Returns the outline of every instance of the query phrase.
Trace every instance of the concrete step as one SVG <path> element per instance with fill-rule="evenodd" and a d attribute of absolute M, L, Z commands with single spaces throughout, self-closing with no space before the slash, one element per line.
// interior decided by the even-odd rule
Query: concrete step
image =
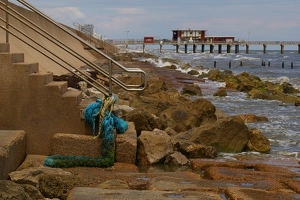
<path fill-rule="evenodd" d="M 0 43 L 0 53 L 9 53 L 10 51 L 10 44 L 8 43 Z"/>
<path fill-rule="evenodd" d="M 49 83 L 53 81 L 53 73 L 49 73 L 48 71 L 48 73 L 36 72 L 37 73 L 33 73 L 29 74 L 29 81 L 33 88 L 37 87 L 44 86 Z"/>
<path fill-rule="evenodd" d="M 51 94 L 53 94 L 57 93 L 58 95 L 62 95 L 66 93 L 68 88 L 68 82 L 66 81 L 53 81 L 45 85 L 47 92 L 51 92 Z"/>
<path fill-rule="evenodd" d="M 1 137 L 0 144 L 0 180 L 4 179 L 4 180 L 8 179 L 8 174 L 13 171 L 15 171 L 18 167 L 24 160 L 26 156 L 26 136 L 24 131 L 20 130 L 0 130 L 0 139 Z"/>
<path fill-rule="evenodd" d="M 23 63 L 25 58 L 24 57 L 24 53 L 12 53 L 12 63 Z"/>
<path fill-rule="evenodd" d="M 84 156 L 97 157 L 101 156 L 101 150 L 100 152 L 101 144 L 101 139 L 96 139 L 91 135 L 80 135 L 65 133 L 58 133 L 53 136 L 52 141 L 52 155 L 71 155 Z M 120 134 L 116 136 L 115 151 L 115 158 L 116 162 L 135 164 L 137 147 L 137 137 L 134 124 L 133 122 L 128 122 L 128 130 L 124 134 Z"/>
<path fill-rule="evenodd" d="M 14 63 L 13 66 L 16 71 L 16 73 L 20 74 L 21 73 L 25 75 L 27 75 L 38 72 L 39 70 L 39 64 L 37 63 L 32 63 L 16 62 L 18 63 Z M 13 53 L 12 57 L 12 61 L 13 59 L 17 59 L 15 60 L 17 61 L 21 59 L 17 57 L 20 55 L 15 56 L 16 58 L 13 58 L 14 57 L 13 55 L 16 55 L 14 54 Z"/>
<path fill-rule="evenodd" d="M 66 105 L 75 103 L 75 105 L 79 107 L 80 110 L 80 107 L 79 106 L 83 98 L 83 93 L 80 91 L 72 90 L 68 90 L 63 94 L 61 95 L 63 96 L 61 96 L 66 104 Z"/>

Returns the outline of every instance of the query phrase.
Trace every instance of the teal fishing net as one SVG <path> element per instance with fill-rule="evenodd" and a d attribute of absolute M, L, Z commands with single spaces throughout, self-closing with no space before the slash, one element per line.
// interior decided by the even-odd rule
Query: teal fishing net
<path fill-rule="evenodd" d="M 113 107 L 116 100 L 114 96 L 103 99 L 97 99 L 96 102 L 92 103 L 86 107 L 85 112 L 85 122 L 93 127 L 93 135 L 95 139 L 98 138 L 102 140 L 101 145 L 101 156 L 97 158 L 94 158 L 86 156 L 68 155 L 70 156 L 56 155 L 50 156 L 45 159 L 44 164 L 46 166 L 63 168 L 72 167 L 108 167 L 114 165 L 114 144 L 115 140 L 114 136 L 114 130 L 116 130 L 117 134 L 121 134 L 125 132 L 128 128 L 127 122 L 120 118 L 116 116 L 112 113 Z M 98 124 L 98 134 L 96 134 L 96 128 Z"/>

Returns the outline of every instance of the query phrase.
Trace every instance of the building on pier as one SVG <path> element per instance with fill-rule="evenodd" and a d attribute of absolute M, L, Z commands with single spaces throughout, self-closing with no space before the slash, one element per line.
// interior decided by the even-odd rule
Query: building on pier
<path fill-rule="evenodd" d="M 190 29 L 182 30 L 176 29 L 178 30 L 172 30 L 173 34 L 172 37 L 172 41 L 175 42 L 181 43 L 182 42 L 196 42 L 194 43 L 201 42 L 220 43 L 228 43 L 236 41 L 234 36 L 206 36 L 206 30 L 194 30 Z"/>
<path fill-rule="evenodd" d="M 178 30 L 172 30 L 173 34 L 172 39 L 172 41 L 183 42 L 205 42 L 205 36 L 206 30 L 194 30 L 190 29 L 182 30 L 176 29 Z"/>

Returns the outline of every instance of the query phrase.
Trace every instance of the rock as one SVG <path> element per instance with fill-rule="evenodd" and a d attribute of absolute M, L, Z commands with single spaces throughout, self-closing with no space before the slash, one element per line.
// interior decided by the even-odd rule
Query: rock
<path fill-rule="evenodd" d="M 232 71 L 228 70 L 224 70 L 222 73 L 220 70 L 216 69 L 213 69 L 209 71 L 208 75 L 208 79 L 214 81 L 219 81 L 224 82 L 227 78 L 232 76 Z"/>
<path fill-rule="evenodd" d="M 124 119 L 124 120 L 132 122 L 134 122 L 134 124 L 137 134 L 137 136 L 140 136 L 141 132 L 144 131 L 151 131 L 155 129 L 156 128 L 161 128 L 162 130 L 162 124 L 160 120 L 149 112 L 142 109 L 137 109 L 125 114 Z"/>
<path fill-rule="evenodd" d="M 191 69 L 192 67 L 189 63 L 185 63 L 185 64 L 181 66 L 181 68 L 187 70 L 187 69 Z"/>
<path fill-rule="evenodd" d="M 71 73 L 67 74 L 65 74 L 58 76 L 57 75 L 53 75 L 53 81 L 67 81 L 68 83 L 68 87 L 71 87 L 76 89 L 80 89 L 80 87 L 78 83 L 82 80 L 77 76 Z"/>
<path fill-rule="evenodd" d="M 138 146 L 137 159 L 138 163 L 142 165 L 153 164 L 162 163 L 164 162 L 166 157 L 172 152 L 173 152 L 172 146 L 170 142 L 170 137 L 166 132 L 156 129 L 152 130 L 154 131 L 142 131 L 141 135 L 138 138 Z"/>
<path fill-rule="evenodd" d="M 242 92 L 248 92 L 252 90 L 253 88 L 260 87 L 262 82 L 261 81 L 257 76 L 251 75 L 247 73 L 244 72 L 240 74 L 235 76 L 232 76 L 226 79 L 226 88 L 235 89 Z"/>
<path fill-rule="evenodd" d="M 38 155 L 34 155 L 30 154 L 28 155 L 27 155 L 23 163 L 18 167 L 16 171 L 21 171 L 28 168 L 35 167 L 39 167 L 43 166 L 44 161 L 47 157 L 48 156 Z"/>
<path fill-rule="evenodd" d="M 0 199 L 11 200 L 9 199 L 18 200 L 29 200 L 33 199 L 25 190 L 22 186 L 18 184 L 8 180 L 0 180 Z"/>
<path fill-rule="evenodd" d="M 176 106 L 173 106 L 163 111 L 160 116 L 161 120 L 162 120 L 166 123 L 166 127 L 170 127 L 176 131 L 177 133 L 189 130 L 189 129 L 200 126 L 202 124 L 203 124 L 216 121 L 216 117 L 215 112 L 216 109 L 214 105 L 210 102 L 204 99 L 198 99 L 194 101 L 189 101 L 183 102 L 183 103 Z"/>
<path fill-rule="evenodd" d="M 128 122 L 128 130 L 123 134 L 117 134 L 115 145 L 116 145 L 115 162 L 120 162 L 124 163 L 135 164 L 136 160 L 137 146 L 137 136 L 135 128 L 133 122 Z"/>
<path fill-rule="evenodd" d="M 202 145 L 203 144 L 198 144 L 191 142 L 184 141 L 182 142 L 177 142 L 174 144 L 173 145 L 176 151 L 177 150 L 181 152 L 181 153 L 189 158 L 216 158 L 218 154 L 218 153 L 215 147 Z"/>
<path fill-rule="evenodd" d="M 177 96 L 176 98 L 176 95 L 180 95 L 178 93 L 178 91 L 174 92 L 174 93 L 171 91 L 163 92 L 165 91 L 160 91 L 160 92 L 153 94 L 150 96 L 156 98 L 163 102 L 166 102 L 168 106 L 177 105 L 175 104 L 179 102 L 177 101 L 179 97 Z M 161 112 L 160 110 L 159 114 Z"/>
<path fill-rule="evenodd" d="M 132 92 L 124 91 L 119 93 L 118 94 L 118 98 L 124 100 L 131 100 L 129 99 L 135 98 L 136 94 Z"/>
<path fill-rule="evenodd" d="M 102 183 L 98 186 L 98 188 L 107 189 L 117 189 L 115 190 L 124 189 L 129 189 L 129 187 L 126 181 L 120 180 L 109 180 L 107 181 L 106 181 Z"/>
<path fill-rule="evenodd" d="M 241 152 L 245 149 L 247 144 L 249 140 L 249 132 L 248 128 L 240 117 L 226 117 L 228 118 L 221 119 L 213 123 L 206 124 L 202 126 L 194 128 L 188 131 L 180 133 L 173 137 L 172 138 L 172 143 L 174 144 L 177 142 L 192 142 L 198 144 L 202 144 L 208 146 L 212 146 L 216 148 L 218 152 L 237 153 Z"/>
<path fill-rule="evenodd" d="M 151 113 L 158 116 L 162 111 L 170 107 L 171 105 L 171 104 L 165 101 L 162 101 L 162 99 L 156 97 L 150 96 L 138 96 L 134 99 L 131 99 L 128 105 L 134 108 L 137 108 L 146 110 Z"/>
<path fill-rule="evenodd" d="M 230 116 L 225 113 L 220 109 L 216 108 L 215 116 L 216 115 L 217 116 L 217 120 L 219 120 L 223 118 L 228 118 L 226 117 Z"/>
<path fill-rule="evenodd" d="M 251 129 L 250 132 L 250 137 L 249 141 L 247 145 L 247 150 L 252 151 L 254 151 L 262 153 L 270 153 L 270 149 L 271 149 L 270 145 L 270 141 L 264 136 L 263 135 L 260 130 L 256 129 Z"/>
<path fill-rule="evenodd" d="M 221 88 L 217 90 L 213 95 L 214 96 L 224 97 L 227 96 L 227 93 L 225 89 L 223 88 Z"/>
<path fill-rule="evenodd" d="M 40 176 L 39 181 L 39 189 L 45 198 L 58 198 L 62 200 L 66 200 L 70 191 L 71 190 L 75 187 L 82 187 L 86 186 L 86 183 L 84 179 L 79 177 L 80 176 L 71 175 L 51 174 L 44 174 Z"/>
<path fill-rule="evenodd" d="M 44 200 L 44 198 L 40 191 L 35 187 L 31 185 L 27 184 L 23 184 L 20 186 L 22 186 L 27 194 L 30 194 L 28 195 L 32 198 L 30 199 L 39 200 Z"/>
<path fill-rule="evenodd" d="M 165 91 L 167 90 L 165 82 L 161 80 L 156 80 L 154 81 L 148 81 L 148 84 L 145 91 L 146 92 L 149 94 L 152 94 L 157 93 L 161 91 Z"/>
<path fill-rule="evenodd" d="M 118 104 L 114 105 L 113 115 L 114 113 L 117 116 L 121 118 L 124 118 L 125 115 L 130 112 L 134 110 L 134 108 L 133 108 L 128 105 L 121 105 Z"/>
<path fill-rule="evenodd" d="M 287 94 L 294 94 L 299 93 L 299 90 L 294 88 L 290 83 L 285 82 L 281 84 L 282 87 L 282 91 Z"/>
<path fill-rule="evenodd" d="M 172 69 L 176 70 L 177 69 L 176 65 L 172 64 L 172 65 L 165 66 L 162 68 L 168 69 Z"/>
<path fill-rule="evenodd" d="M 173 153 L 168 156 L 167 157 L 164 163 L 167 164 L 175 165 L 176 166 L 180 166 L 189 164 L 189 160 L 182 154 L 179 152 L 175 152 Z"/>
<path fill-rule="evenodd" d="M 196 96 L 202 96 L 202 91 L 199 85 L 195 84 L 185 84 L 181 91 L 181 94 L 188 94 L 192 96 L 198 95 Z"/>
<path fill-rule="evenodd" d="M 300 97 L 297 97 L 295 101 L 295 106 L 300 106 Z"/>
<path fill-rule="evenodd" d="M 249 98 L 258 99 L 262 99 L 273 100 L 275 99 L 271 96 L 273 96 L 272 91 L 262 91 L 255 88 L 252 89 L 252 90 L 248 92 Z"/>
<path fill-rule="evenodd" d="M 176 135 L 177 133 L 175 130 L 170 127 L 168 127 L 165 129 L 164 130 L 170 137 L 171 135 L 171 137 Z"/>
<path fill-rule="evenodd" d="M 40 175 L 45 174 L 70 175 L 70 173 L 58 168 L 54 168 L 39 166 L 41 167 L 35 167 L 27 168 L 21 171 L 15 171 L 10 173 L 9 176 L 11 180 L 17 183 L 22 184 L 28 184 L 38 187 Z"/>
<path fill-rule="evenodd" d="M 225 81 L 227 90 L 228 89 L 232 89 L 236 90 L 238 89 L 240 84 L 241 84 L 241 81 L 237 78 L 235 76 L 232 76 L 228 77 Z"/>
<path fill-rule="evenodd" d="M 194 75 L 199 75 L 199 72 L 196 70 L 191 70 L 187 72 L 187 74 Z"/>
<path fill-rule="evenodd" d="M 241 114 L 237 116 L 241 117 L 244 121 L 245 123 L 249 123 L 260 122 L 268 122 L 268 118 L 264 116 L 258 116 L 254 114 Z"/>

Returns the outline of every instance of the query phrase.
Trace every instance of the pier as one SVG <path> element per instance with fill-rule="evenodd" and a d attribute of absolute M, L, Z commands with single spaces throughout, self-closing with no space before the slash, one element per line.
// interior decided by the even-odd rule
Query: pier
<path fill-rule="evenodd" d="M 115 45 L 142 45 L 143 47 L 143 52 L 145 52 L 146 45 L 159 45 L 160 52 L 162 52 L 164 44 L 165 45 L 171 45 L 175 46 L 176 53 L 177 52 L 179 52 L 179 49 L 182 44 L 184 47 L 184 52 L 187 53 L 188 51 L 188 46 L 192 46 L 193 52 L 193 53 L 197 53 L 198 51 L 198 46 L 200 46 L 200 52 L 205 52 L 205 46 L 209 46 L 209 51 L 210 53 L 214 53 L 216 48 L 214 47 L 218 47 L 218 53 L 222 53 L 223 51 L 223 46 L 227 47 L 226 48 L 226 52 L 229 53 L 239 53 L 240 51 L 240 47 L 245 45 L 246 49 L 246 53 L 247 55 L 250 51 L 250 46 L 253 45 L 261 45 L 263 53 L 266 54 L 268 45 L 269 46 L 280 46 L 280 50 L 281 54 L 284 54 L 284 47 L 288 45 L 297 46 L 298 46 L 298 52 L 300 55 L 300 41 L 242 41 L 220 42 L 193 42 L 195 41 L 182 42 L 166 40 L 155 40 L 151 43 L 145 43 L 143 39 L 130 39 L 126 40 L 113 40 L 109 41 L 111 42 Z M 232 52 L 233 46 L 234 48 L 234 52 Z"/>

